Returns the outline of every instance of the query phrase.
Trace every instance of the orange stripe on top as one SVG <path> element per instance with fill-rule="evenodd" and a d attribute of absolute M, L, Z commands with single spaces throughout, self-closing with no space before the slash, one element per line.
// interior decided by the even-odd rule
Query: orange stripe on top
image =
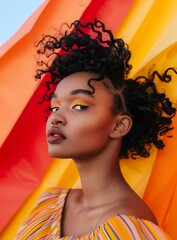
<path fill-rule="evenodd" d="M 148 221 L 136 218 L 132 216 L 120 215 L 118 214 L 109 218 L 101 224 L 95 229 L 90 233 L 83 236 L 77 237 L 71 236 L 61 237 L 61 228 L 62 214 L 69 189 L 52 188 L 42 195 L 36 207 L 22 226 L 16 236 L 15 240 L 28 240 L 32 239 L 35 240 L 48 238 L 49 239 L 61 239 L 65 240 L 78 239 L 78 240 L 95 239 L 101 240 L 102 239 L 114 239 L 139 240 L 143 239 L 156 240 L 164 240 L 171 239 L 161 228 L 154 224 Z"/>

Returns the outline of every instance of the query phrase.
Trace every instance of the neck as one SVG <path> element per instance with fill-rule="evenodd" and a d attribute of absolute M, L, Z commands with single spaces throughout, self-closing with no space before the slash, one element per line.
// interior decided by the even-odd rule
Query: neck
<path fill-rule="evenodd" d="M 115 199 L 115 195 L 119 195 L 120 194 L 116 194 L 121 191 L 122 185 L 123 184 L 125 184 L 125 181 L 120 170 L 119 164 L 118 162 L 118 158 L 115 159 L 116 154 L 113 153 L 108 155 L 104 153 L 104 155 L 98 156 L 93 158 L 79 160 L 75 160 L 76 166 L 79 172 L 83 191 L 83 195 L 82 198 L 86 205 L 94 206 L 98 203 L 103 204 L 107 202 L 109 203 L 112 199 Z M 104 198 L 104 202 L 102 202 L 103 200 Z"/>

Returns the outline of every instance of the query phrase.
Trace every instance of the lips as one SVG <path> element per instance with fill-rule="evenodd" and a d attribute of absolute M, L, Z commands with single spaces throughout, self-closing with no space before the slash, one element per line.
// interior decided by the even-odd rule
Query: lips
<path fill-rule="evenodd" d="M 54 144 L 61 142 L 62 140 L 66 139 L 66 138 L 61 131 L 61 130 L 56 127 L 52 127 L 48 130 L 47 135 L 47 139 L 49 143 Z"/>

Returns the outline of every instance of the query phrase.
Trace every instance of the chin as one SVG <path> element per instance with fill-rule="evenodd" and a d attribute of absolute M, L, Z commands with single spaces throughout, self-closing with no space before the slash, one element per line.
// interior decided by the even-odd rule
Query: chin
<path fill-rule="evenodd" d="M 53 158 L 71 158 L 65 154 L 63 154 L 56 152 L 48 150 L 49 155 Z"/>
<path fill-rule="evenodd" d="M 51 157 L 54 158 L 62 158 L 60 154 L 51 152 L 50 151 L 48 152 Z"/>

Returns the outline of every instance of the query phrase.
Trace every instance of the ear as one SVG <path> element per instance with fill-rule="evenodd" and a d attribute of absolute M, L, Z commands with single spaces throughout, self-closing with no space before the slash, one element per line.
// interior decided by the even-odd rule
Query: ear
<path fill-rule="evenodd" d="M 119 138 L 121 138 L 127 134 L 130 130 L 132 126 L 132 120 L 130 116 L 126 115 L 118 115 L 118 117 L 117 115 L 114 123 L 114 126 L 111 133 L 110 134 L 110 138 L 114 139 Z"/>

